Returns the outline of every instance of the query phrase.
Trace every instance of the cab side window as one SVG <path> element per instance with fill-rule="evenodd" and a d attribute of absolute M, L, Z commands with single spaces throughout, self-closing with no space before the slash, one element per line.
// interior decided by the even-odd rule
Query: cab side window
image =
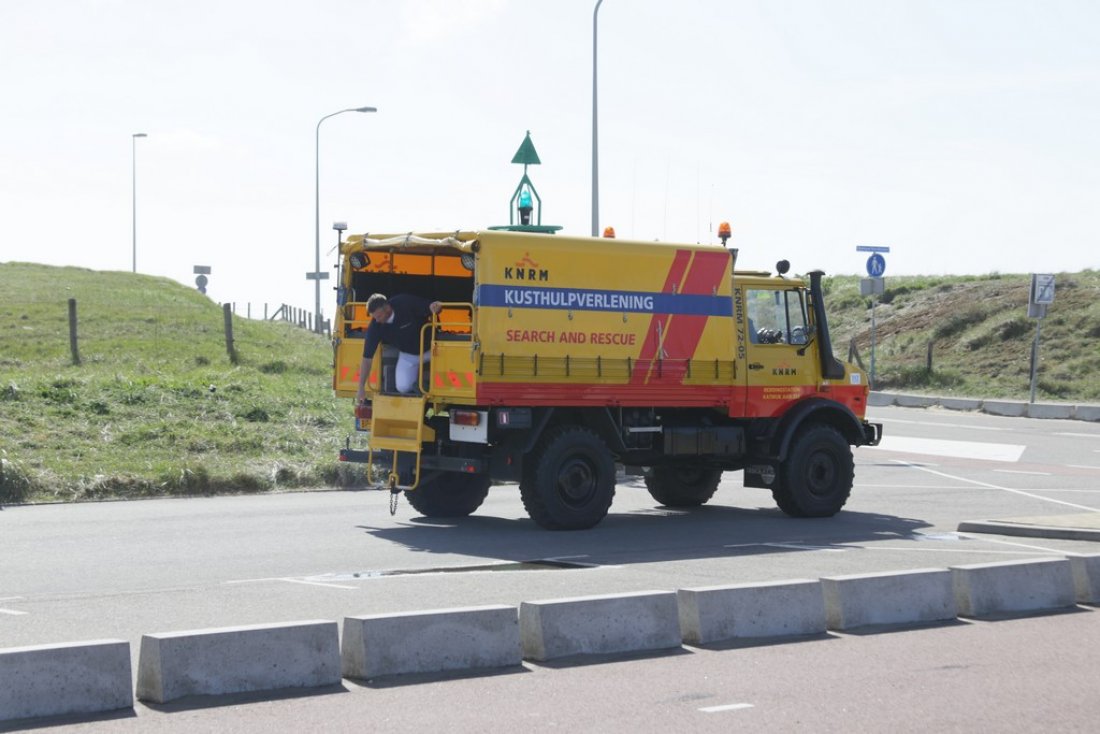
<path fill-rule="evenodd" d="M 782 344 L 803 345 L 808 342 L 809 329 L 802 292 L 798 290 L 775 290 L 751 289 L 745 292 L 748 309 L 748 327 L 750 342 L 758 344 Z"/>

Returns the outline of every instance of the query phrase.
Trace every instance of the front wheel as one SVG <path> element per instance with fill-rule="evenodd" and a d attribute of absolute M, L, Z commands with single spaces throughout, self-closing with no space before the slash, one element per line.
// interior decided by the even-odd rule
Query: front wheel
<path fill-rule="evenodd" d="M 691 507 L 703 505 L 713 496 L 721 478 L 722 470 L 685 464 L 652 467 L 646 471 L 645 479 L 646 487 L 653 498 L 662 505 L 673 507 Z"/>
<path fill-rule="evenodd" d="M 422 481 L 416 489 L 404 491 L 405 496 L 411 506 L 423 516 L 444 518 L 469 516 L 478 508 L 487 496 L 491 483 L 489 476 L 444 472 L 427 481 Z"/>
<path fill-rule="evenodd" d="M 606 516 L 614 496 L 616 471 L 613 458 L 607 446 L 600 437 L 588 429 L 576 426 L 562 426 L 547 434 L 544 446 L 525 467 L 525 473 L 520 485 L 522 502 L 530 517 L 543 528 L 554 530 L 586 529 L 595 526 Z"/>
<path fill-rule="evenodd" d="M 835 428 L 827 425 L 814 425 L 801 429 L 794 441 L 786 461 L 780 466 L 776 483 L 772 489 L 773 498 L 784 513 L 796 517 L 827 517 L 837 514 L 848 500 L 854 480 L 854 463 L 850 445 Z"/>

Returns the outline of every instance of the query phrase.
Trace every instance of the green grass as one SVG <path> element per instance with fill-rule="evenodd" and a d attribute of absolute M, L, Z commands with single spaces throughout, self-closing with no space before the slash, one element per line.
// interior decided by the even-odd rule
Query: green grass
<path fill-rule="evenodd" d="M 326 339 L 285 323 L 233 319 L 237 364 L 226 355 L 223 310 L 199 293 L 170 280 L 139 275 L 6 262 L 0 265 L 0 501 L 36 501 L 270 490 L 274 488 L 350 484 L 361 481 L 362 473 L 335 460 L 350 423 L 349 404 L 334 397 L 331 388 L 331 346 Z M 81 365 L 73 366 L 69 344 L 67 299 L 77 299 Z"/>
<path fill-rule="evenodd" d="M 234 318 L 236 365 L 226 356 L 222 309 L 194 290 L 170 280 L 139 275 L 4 262 L 0 266 L 0 502 L 75 500 L 98 498 L 267 491 L 287 487 L 347 486 L 364 482 L 362 467 L 337 463 L 336 456 L 351 425 L 350 402 L 334 398 L 331 388 L 331 347 L 328 340 L 287 324 Z M 876 388 L 933 394 L 1027 399 L 1030 385 L 1029 358 L 1036 322 L 1026 317 L 1029 275 L 994 275 L 977 277 L 888 277 L 886 293 L 877 307 Z M 1056 300 L 1043 323 L 1038 399 L 1100 403 L 1100 272 L 1058 274 Z M 824 282 L 835 353 L 844 358 L 853 339 L 866 366 L 870 358 L 870 301 L 860 296 L 858 277 L 835 277 Z M 80 366 L 73 366 L 69 346 L 67 299 L 78 300 Z M 933 346 L 934 369 L 926 368 L 929 341 Z"/>
<path fill-rule="evenodd" d="M 1028 399 L 1030 388 L 1030 354 L 1036 331 L 1036 319 L 1026 317 L 1030 275 L 993 274 L 982 276 L 915 276 L 886 278 L 886 293 L 876 302 L 876 389 L 948 395 L 1016 399 Z M 1089 270 L 1056 276 L 1056 298 L 1042 324 L 1036 400 L 1100 403 L 1100 272 Z M 837 277 L 826 280 L 826 295 L 835 352 L 845 358 L 853 339 L 866 368 L 870 360 L 870 300 L 859 295 L 859 277 Z M 933 370 L 927 370 L 928 344 L 932 344 Z"/>

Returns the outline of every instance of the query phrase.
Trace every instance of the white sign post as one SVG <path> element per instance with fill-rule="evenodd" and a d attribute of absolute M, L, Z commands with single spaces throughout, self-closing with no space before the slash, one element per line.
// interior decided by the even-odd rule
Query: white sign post
<path fill-rule="evenodd" d="M 1035 403 L 1037 380 L 1037 372 L 1039 357 L 1039 349 L 1042 319 L 1046 316 L 1047 307 L 1053 303 L 1055 291 L 1055 276 L 1051 274 L 1033 274 L 1029 297 L 1028 316 L 1037 319 L 1037 329 L 1031 352 L 1030 402 Z"/>

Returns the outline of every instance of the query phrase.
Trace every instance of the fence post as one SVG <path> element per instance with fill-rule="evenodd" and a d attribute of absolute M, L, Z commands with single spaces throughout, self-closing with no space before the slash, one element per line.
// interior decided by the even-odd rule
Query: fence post
<path fill-rule="evenodd" d="M 78 347 L 77 326 L 77 302 L 75 298 L 69 298 L 68 303 L 69 337 L 72 360 L 73 364 L 77 366 L 81 364 Z"/>
<path fill-rule="evenodd" d="M 926 368 L 928 373 L 931 374 L 933 370 L 933 352 L 934 342 L 933 340 L 929 340 L 927 348 L 927 355 Z"/>
<path fill-rule="evenodd" d="M 234 345 L 231 304 L 223 304 L 224 326 L 227 353 L 232 364 L 237 364 L 238 360 Z"/>

